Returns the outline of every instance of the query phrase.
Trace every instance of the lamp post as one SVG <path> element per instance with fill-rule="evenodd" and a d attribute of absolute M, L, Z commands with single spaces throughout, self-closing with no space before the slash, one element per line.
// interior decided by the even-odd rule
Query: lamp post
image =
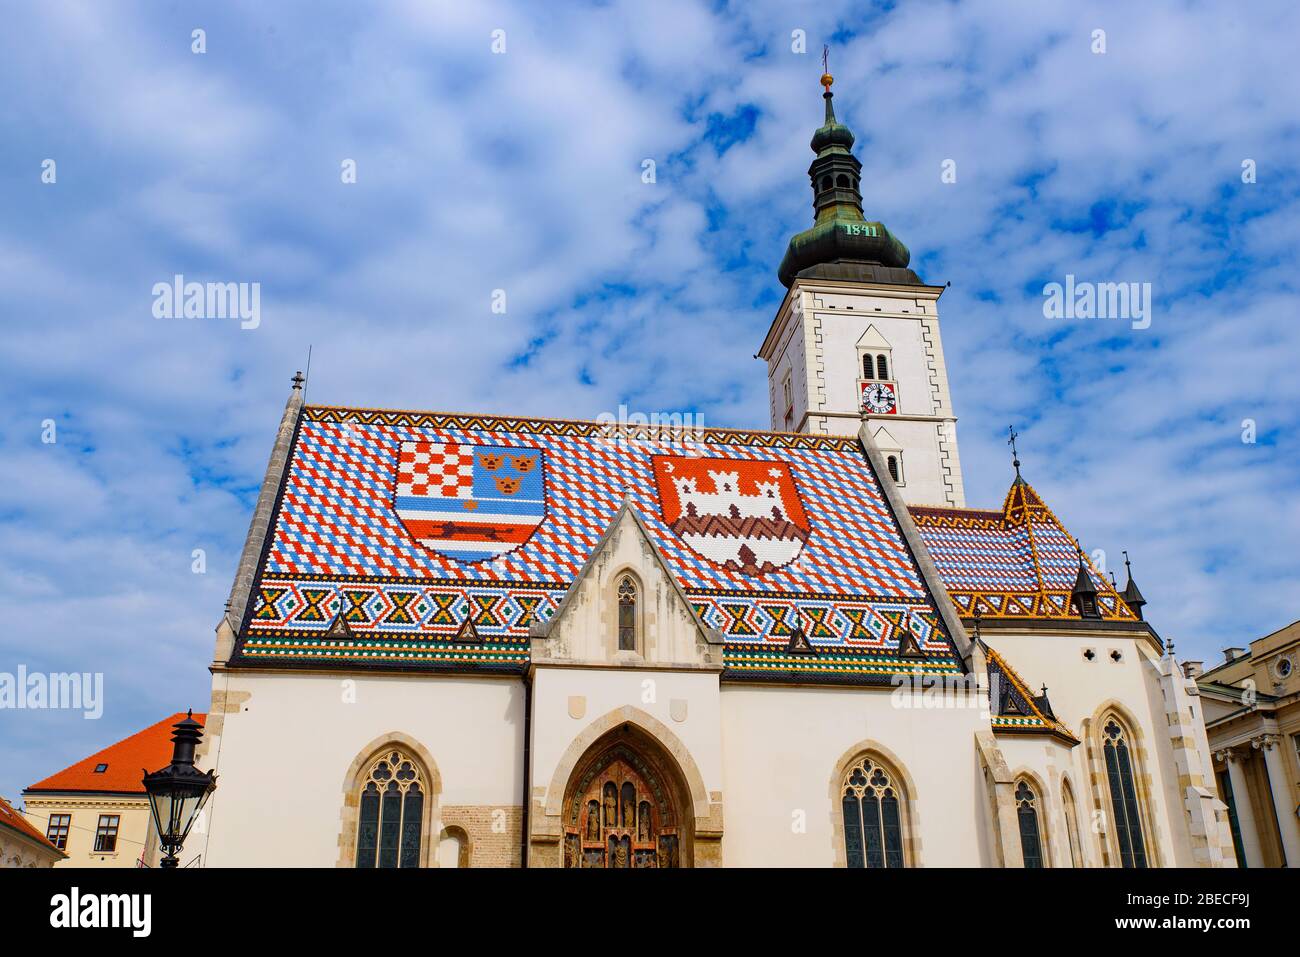
<path fill-rule="evenodd" d="M 174 724 L 172 740 L 174 747 L 171 763 L 160 770 L 144 773 L 143 784 L 147 793 L 154 823 L 164 854 L 159 867 L 174 868 L 179 866 L 178 855 L 199 812 L 216 786 L 216 776 L 211 772 L 200 772 L 194 766 L 195 751 L 203 735 L 203 726 L 192 718 L 192 711 L 188 711 L 186 718 Z"/>

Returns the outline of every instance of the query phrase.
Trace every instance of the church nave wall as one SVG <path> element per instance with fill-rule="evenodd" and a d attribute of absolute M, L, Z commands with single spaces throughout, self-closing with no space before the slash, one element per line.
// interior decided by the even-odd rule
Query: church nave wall
<path fill-rule="evenodd" d="M 375 762 L 391 749 L 416 761 L 422 793 L 421 866 L 436 866 L 439 842 L 448 826 L 461 827 L 468 833 L 472 866 L 518 863 L 521 822 L 524 688 L 519 678 L 471 678 L 406 674 L 401 676 L 220 672 L 214 676 L 214 710 L 231 701 L 207 742 L 206 762 L 220 777 L 207 811 L 205 866 L 354 866 L 361 787 Z"/>
<path fill-rule="evenodd" d="M 845 866 L 842 795 L 861 755 L 868 754 L 881 769 L 887 788 L 904 792 L 900 813 L 906 866 L 978 866 L 990 864 L 985 838 L 985 799 L 973 737 L 982 720 L 978 707 L 918 709 L 900 707 L 892 689 L 771 687 L 725 684 L 722 690 L 724 787 L 727 800 L 723 854 L 726 866 Z"/>

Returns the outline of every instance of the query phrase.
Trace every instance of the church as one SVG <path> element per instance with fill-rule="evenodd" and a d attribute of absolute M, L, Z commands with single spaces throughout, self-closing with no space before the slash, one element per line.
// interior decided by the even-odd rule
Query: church
<path fill-rule="evenodd" d="M 698 429 L 308 404 L 295 376 L 214 647 L 211 702 L 198 766 L 216 771 L 219 784 L 186 850 L 211 867 L 1142 867 L 1235 866 L 1227 812 L 1217 793 L 1196 685 L 1143 614 L 1144 601 L 1131 573 L 1122 592 L 1101 574 L 1016 462 L 1004 501 L 987 509 L 967 505 L 940 329 L 941 287 L 921 280 L 902 241 L 864 214 L 853 132 L 835 118 L 830 75 L 823 76 L 825 120 L 811 137 L 814 225 L 792 238 L 777 274 L 786 291 L 758 351 L 769 376 L 770 430 Z"/>

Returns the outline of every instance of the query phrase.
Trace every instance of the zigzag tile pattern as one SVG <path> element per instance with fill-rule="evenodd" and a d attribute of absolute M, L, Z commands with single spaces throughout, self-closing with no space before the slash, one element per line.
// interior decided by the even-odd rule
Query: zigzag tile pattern
<path fill-rule="evenodd" d="M 843 673 L 869 675 L 888 666 L 903 631 L 911 631 L 928 658 L 908 661 L 904 670 L 955 668 L 952 648 L 904 540 L 860 448 L 850 439 L 746 431 L 619 429 L 599 423 L 308 407 L 303 412 L 247 623 L 241 635 L 240 653 L 250 659 L 517 667 L 527 661 L 529 623 L 550 617 L 626 498 L 642 517 L 656 547 L 705 622 L 725 636 L 729 668 L 734 648 L 760 648 L 775 669 L 793 627 L 802 627 L 815 649 L 841 652 Z M 408 532 L 393 507 L 397 457 L 403 442 L 455 443 L 542 450 L 547 515 L 525 543 L 496 559 L 465 563 L 424 547 Z M 651 465 L 655 454 L 772 462 L 774 468 L 788 469 L 809 527 L 803 549 L 789 565 L 758 575 L 711 562 L 693 550 L 665 522 Z M 475 646 L 452 640 L 468 615 L 482 640 Z M 324 634 L 340 615 L 354 636 L 344 642 Z M 810 665 L 802 660 L 786 662 L 785 672 Z M 746 659 L 742 668 L 753 672 L 756 659 Z"/>

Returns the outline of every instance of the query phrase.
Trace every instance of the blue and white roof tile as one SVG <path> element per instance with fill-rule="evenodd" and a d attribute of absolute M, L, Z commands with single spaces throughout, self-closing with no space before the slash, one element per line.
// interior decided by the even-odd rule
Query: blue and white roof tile
<path fill-rule="evenodd" d="M 639 513 L 661 555 L 705 622 L 725 636 L 727 674 L 825 677 L 829 680 L 857 680 L 899 671 L 949 672 L 960 668 L 934 603 L 857 440 L 776 433 L 702 429 L 686 435 L 638 437 L 595 423 L 311 407 L 303 408 L 270 535 L 237 651 L 239 661 L 359 664 L 400 667 L 522 667 L 528 660 L 528 624 L 550 617 L 626 498 Z M 540 451 L 543 462 L 545 516 L 526 539 L 498 557 L 472 562 L 458 560 L 420 542 L 395 510 L 396 481 L 403 442 Z M 807 525 L 804 547 L 790 563 L 758 573 L 721 565 L 696 552 L 670 526 L 654 472 L 654 456 L 702 457 L 768 463 L 791 480 Z M 802 627 L 819 655 L 783 655 L 795 625 Z M 915 635 L 925 660 L 896 658 L 903 629 Z M 473 619 L 478 642 L 454 641 L 467 617 Z M 326 636 L 341 616 L 350 634 Z"/>

